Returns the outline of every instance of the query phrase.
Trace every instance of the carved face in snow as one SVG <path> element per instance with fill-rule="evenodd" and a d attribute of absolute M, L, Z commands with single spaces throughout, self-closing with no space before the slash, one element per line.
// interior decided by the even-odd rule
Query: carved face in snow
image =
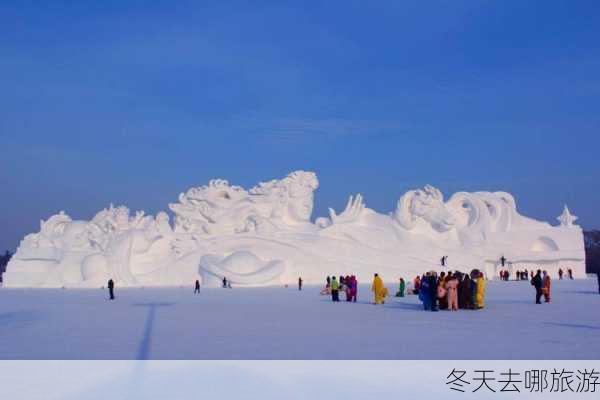
<path fill-rule="evenodd" d="M 309 221 L 312 214 L 313 208 L 313 194 L 311 193 L 301 197 L 295 198 L 291 198 L 288 204 L 287 210 L 290 217 L 294 220 L 300 222 L 304 222 Z"/>
<path fill-rule="evenodd" d="M 447 209 L 444 203 L 442 193 L 437 189 L 428 185 L 422 190 L 416 190 L 408 192 L 400 198 L 394 217 L 396 221 L 406 229 L 411 230 L 416 226 L 418 220 L 421 219 L 425 221 L 437 232 L 446 232 L 453 228 L 455 224 L 455 220 L 453 216 Z"/>

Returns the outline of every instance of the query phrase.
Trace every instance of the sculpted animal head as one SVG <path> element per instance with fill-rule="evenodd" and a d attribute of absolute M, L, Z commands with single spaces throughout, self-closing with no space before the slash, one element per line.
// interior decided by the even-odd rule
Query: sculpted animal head
<path fill-rule="evenodd" d="M 454 227 L 455 223 L 454 217 L 446 207 L 444 201 L 441 191 L 427 184 L 423 189 L 413 190 L 406 193 L 399 199 L 396 210 L 394 214 L 394 219 L 403 227 L 408 230 L 413 230 L 421 221 L 425 223 L 435 231 L 442 233 L 448 231 Z"/>

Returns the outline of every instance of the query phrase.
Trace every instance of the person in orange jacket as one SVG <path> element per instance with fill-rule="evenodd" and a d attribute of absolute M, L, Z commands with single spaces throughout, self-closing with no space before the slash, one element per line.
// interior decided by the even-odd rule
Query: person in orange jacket
<path fill-rule="evenodd" d="M 542 286 L 542 293 L 544 297 L 546 303 L 549 303 L 551 298 L 551 279 L 549 274 L 544 269 L 543 273 Z"/>

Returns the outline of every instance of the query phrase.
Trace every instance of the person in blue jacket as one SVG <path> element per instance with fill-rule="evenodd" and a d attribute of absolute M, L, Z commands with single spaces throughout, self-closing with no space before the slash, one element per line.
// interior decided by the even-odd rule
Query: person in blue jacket
<path fill-rule="evenodd" d="M 429 310 L 430 308 L 430 303 L 429 298 L 430 300 L 429 291 L 429 282 L 428 277 L 429 273 L 425 274 L 427 275 L 422 276 L 420 289 L 418 293 L 419 300 L 423 303 L 424 309 L 425 310 Z"/>

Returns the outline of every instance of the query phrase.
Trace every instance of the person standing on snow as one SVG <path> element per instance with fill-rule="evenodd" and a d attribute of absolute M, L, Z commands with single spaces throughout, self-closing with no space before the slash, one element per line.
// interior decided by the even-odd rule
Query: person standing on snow
<path fill-rule="evenodd" d="M 542 291 L 543 281 L 541 275 L 541 270 L 538 270 L 535 276 L 531 279 L 531 283 L 534 287 L 536 291 L 536 304 L 541 304 Z"/>
<path fill-rule="evenodd" d="M 356 302 L 357 300 L 357 290 L 358 284 L 356 276 L 352 275 L 350 279 L 351 279 L 351 300 L 352 302 Z"/>
<path fill-rule="evenodd" d="M 459 291 L 460 293 L 459 304 L 460 308 L 467 309 L 472 309 L 473 307 L 471 299 L 472 286 L 472 282 L 470 277 L 468 273 L 465 273 L 463 279 L 460 283 L 460 287 Z"/>
<path fill-rule="evenodd" d="M 548 271 L 543 271 L 542 288 L 542 293 L 544 297 L 546 303 L 549 303 L 551 298 L 551 280 L 550 275 L 546 272 Z"/>
<path fill-rule="evenodd" d="M 399 278 L 399 287 L 396 297 L 404 297 L 405 287 L 405 282 L 403 278 Z"/>
<path fill-rule="evenodd" d="M 414 280 L 413 283 L 413 288 L 412 293 L 416 295 L 418 295 L 421 287 L 421 277 L 417 275 Z"/>
<path fill-rule="evenodd" d="M 301 277 L 299 277 L 298 280 L 298 290 L 301 291 L 302 289 L 302 287 L 303 281 Z"/>
<path fill-rule="evenodd" d="M 425 278 L 428 282 L 428 287 L 429 303 L 431 311 L 438 312 L 438 307 L 437 300 L 438 295 L 437 291 L 438 283 L 437 273 L 435 271 L 431 271 L 429 276 Z"/>
<path fill-rule="evenodd" d="M 457 278 L 451 274 L 447 278 L 445 284 L 446 293 L 447 297 L 447 309 L 451 311 L 458 311 L 458 295 L 457 291 L 459 283 Z"/>
<path fill-rule="evenodd" d="M 563 278 L 563 272 L 562 268 L 559 268 L 558 272 L 559 278 L 559 280 L 562 280 Z"/>
<path fill-rule="evenodd" d="M 473 309 L 477 309 L 477 286 L 478 272 L 474 275 L 472 271 L 471 278 L 471 301 L 472 307 Z"/>
<path fill-rule="evenodd" d="M 420 289 L 418 293 L 419 300 L 423 303 L 424 310 L 428 310 L 431 308 L 429 292 L 430 288 L 429 287 L 429 278 L 430 272 L 427 272 L 422 278 L 420 281 Z"/>
<path fill-rule="evenodd" d="M 386 289 L 382 280 L 377 273 L 375 273 L 372 285 L 372 290 L 374 294 L 374 300 L 375 304 L 382 304 L 385 302 L 385 298 L 387 294 L 387 289 Z"/>
<path fill-rule="evenodd" d="M 347 275 L 347 276 L 344 277 L 344 284 L 343 289 L 345 293 L 347 303 L 348 302 L 350 302 L 352 297 L 352 284 L 351 277 Z"/>
<path fill-rule="evenodd" d="M 339 284 L 334 275 L 331 279 L 330 284 L 332 299 L 333 302 L 339 302 Z"/>
<path fill-rule="evenodd" d="M 486 282 L 484 276 L 482 272 L 480 272 L 478 277 L 476 281 L 476 308 L 479 309 L 483 309 L 485 306 L 485 294 Z"/>
<path fill-rule="evenodd" d="M 200 284 L 199 280 L 196 280 L 195 283 L 195 287 L 194 294 L 199 294 L 200 292 Z"/>
<path fill-rule="evenodd" d="M 447 276 L 445 272 L 441 272 L 438 280 L 436 289 L 437 291 L 437 297 L 439 305 L 439 310 L 444 310 L 448 308 L 446 288 L 445 289 L 446 277 Z"/>
<path fill-rule="evenodd" d="M 115 299 L 114 292 L 114 282 L 112 278 L 110 278 L 107 284 L 109 291 L 110 300 L 114 300 Z"/>

